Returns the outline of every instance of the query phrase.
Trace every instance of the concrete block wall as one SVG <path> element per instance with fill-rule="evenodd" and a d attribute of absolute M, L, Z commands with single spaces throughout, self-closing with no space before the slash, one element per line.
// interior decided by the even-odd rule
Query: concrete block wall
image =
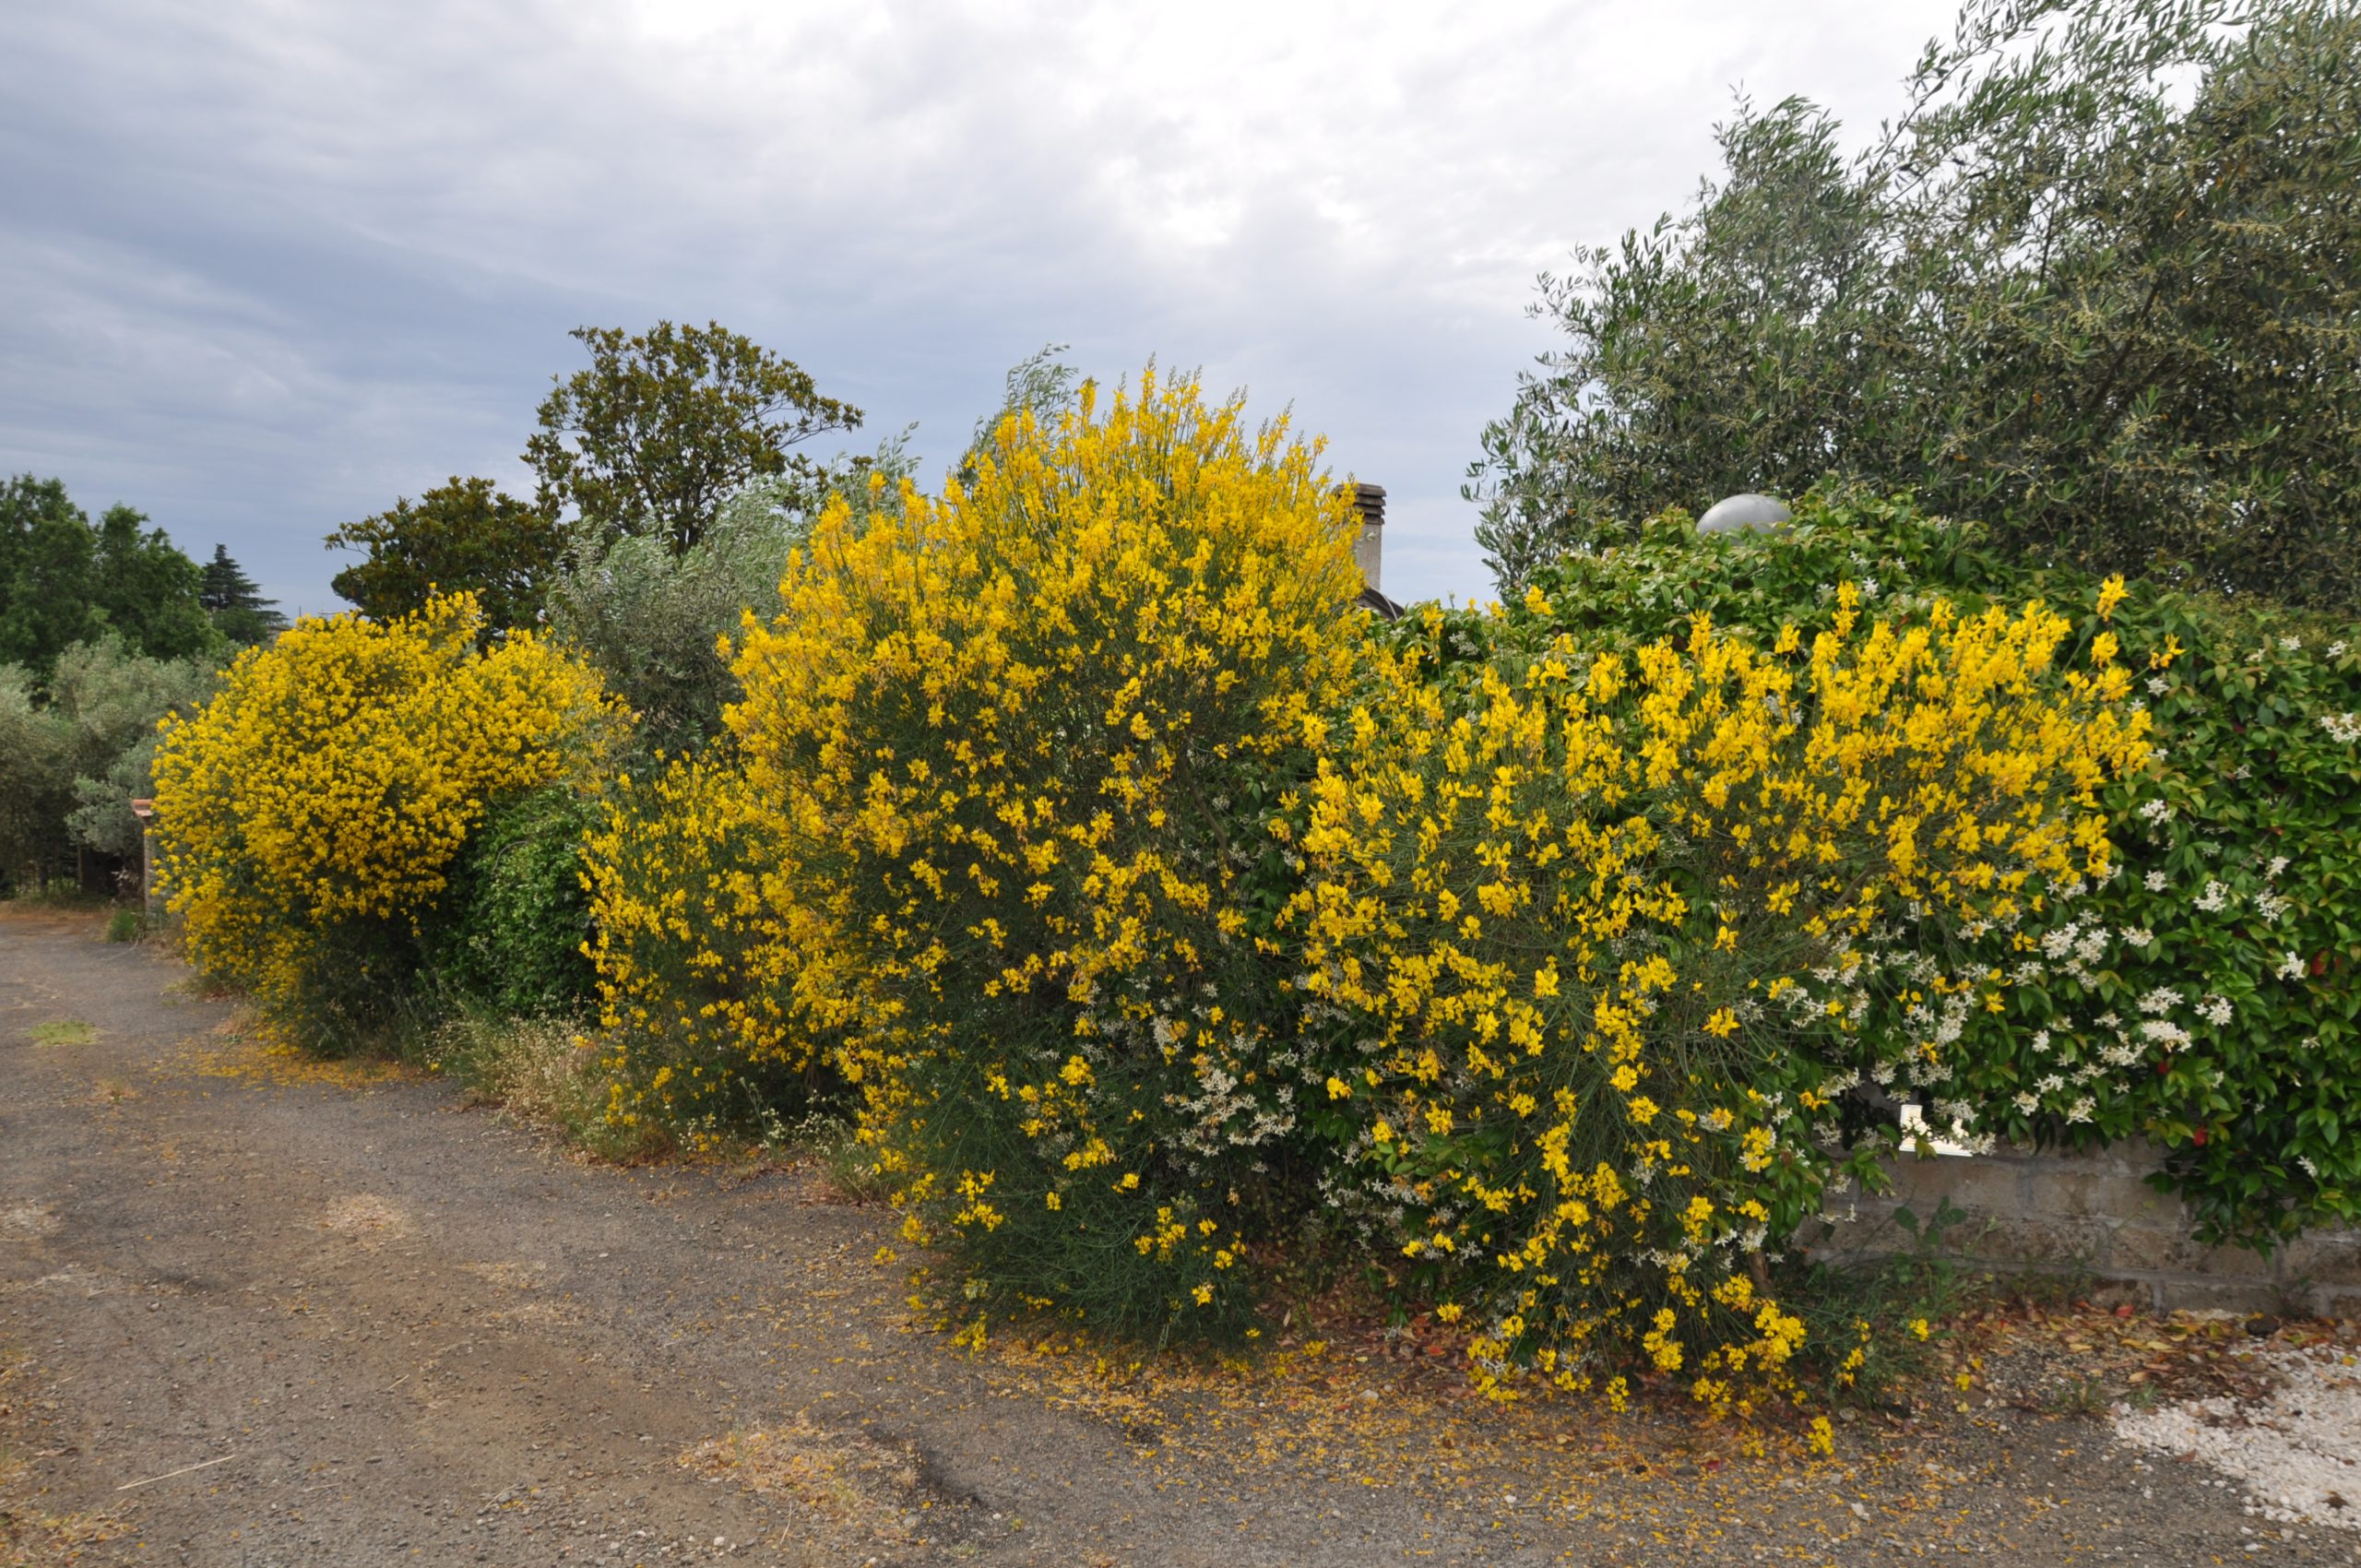
<path fill-rule="evenodd" d="M 1863 1260 L 1908 1253 L 1916 1243 L 1892 1218 L 1896 1208 L 1907 1206 L 1923 1226 L 1945 1198 L 1966 1215 L 1941 1238 L 1945 1253 L 1999 1273 L 2029 1272 L 2087 1277 L 2097 1286 L 2156 1310 L 2206 1309 L 2361 1317 L 2361 1230 L 2339 1228 L 2286 1243 L 2268 1258 L 2245 1248 L 2201 1246 L 2184 1204 L 2143 1180 L 2161 1166 L 2156 1149 L 2142 1143 L 2126 1143 L 2084 1155 L 2006 1149 L 1977 1156 L 1904 1157 L 1889 1167 L 1893 1190 L 1872 1197 L 1849 1189 L 1829 1194 L 1821 1224 L 1806 1226 L 1799 1239 L 1819 1253 Z"/>

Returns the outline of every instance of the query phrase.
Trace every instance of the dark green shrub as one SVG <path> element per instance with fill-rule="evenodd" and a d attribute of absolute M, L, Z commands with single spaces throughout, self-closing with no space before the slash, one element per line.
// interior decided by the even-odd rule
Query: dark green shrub
<path fill-rule="evenodd" d="M 460 997 L 495 1012 L 520 1015 L 571 1009 L 587 1000 L 596 978 L 583 946 L 589 934 L 587 897 L 582 884 L 580 843 L 596 817 L 596 803 L 560 786 L 523 793 L 494 807 L 458 857 L 443 905 L 446 920 L 435 941 L 433 966 L 442 985 Z"/>

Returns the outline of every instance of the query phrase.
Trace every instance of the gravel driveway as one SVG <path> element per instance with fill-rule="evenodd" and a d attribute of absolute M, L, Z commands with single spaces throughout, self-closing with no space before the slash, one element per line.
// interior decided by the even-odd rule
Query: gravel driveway
<path fill-rule="evenodd" d="M 1379 1359 L 1297 1346 L 1250 1367 L 1127 1370 L 1056 1342 L 959 1349 L 909 1306 L 908 1260 L 881 1263 L 893 1217 L 833 1203 L 799 1173 L 603 1167 L 581 1161 L 415 1074 L 317 1069 L 264 1053 L 158 949 L 104 944 L 89 918 L 0 911 L 0 1562 L 134 1562 L 228 1568 L 670 1562 L 1133 1565 L 1894 1562 L 1981 1555 L 2007 1562 L 2352 1562 L 2361 1534 L 2271 1524 L 2205 1465 L 2117 1446 L 2104 1421 L 1998 1409 L 1904 1431 L 1869 1419 L 1846 1425 L 1835 1462 L 1746 1455 L 1735 1435 L 1665 1415 L 1611 1420 L 1589 1406 L 1490 1408 Z"/>

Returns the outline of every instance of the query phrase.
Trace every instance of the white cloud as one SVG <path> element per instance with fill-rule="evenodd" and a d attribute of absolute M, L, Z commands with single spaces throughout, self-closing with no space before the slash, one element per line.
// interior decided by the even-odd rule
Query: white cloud
<path fill-rule="evenodd" d="M 0 330 L 0 463 L 62 474 L 86 502 L 142 505 L 199 553 L 220 539 L 274 589 L 316 608 L 335 563 L 317 545 L 328 527 L 462 470 L 522 483 L 515 460 L 540 386 L 575 359 L 566 327 L 714 316 L 796 358 L 885 428 L 921 420 L 920 450 L 945 458 L 1014 359 L 1055 338 L 1093 371 L 1122 374 L 1155 352 L 1332 434 L 1331 461 L 1392 491 L 1389 587 L 1403 594 L 1484 589 L 1457 477 L 1547 329 L 1523 318 L 1533 274 L 1688 198 L 1733 85 L 1821 97 L 1862 132 L 1899 103 L 1899 76 L 1951 8 L 1927 0 L 1813 0 L 1773 9 L 1718 0 L 1554 6 L 1098 5 L 422 4 L 319 6 L 278 0 L 219 0 L 204 7 L 106 1 L 17 10 L 0 23 L 0 52 L 17 61 L 0 124 L 0 172 L 17 193 L 0 220 L 11 308 Z"/>

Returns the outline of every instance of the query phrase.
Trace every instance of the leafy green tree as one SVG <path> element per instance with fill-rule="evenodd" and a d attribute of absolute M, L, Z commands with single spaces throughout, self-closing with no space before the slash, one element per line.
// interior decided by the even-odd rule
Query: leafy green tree
<path fill-rule="evenodd" d="M 572 334 L 591 353 L 592 367 L 560 379 L 539 408 L 540 429 L 529 440 L 523 458 L 538 476 L 537 505 L 552 518 L 570 509 L 605 538 L 654 537 L 680 555 L 699 542 L 726 499 L 757 479 L 775 477 L 820 487 L 824 466 L 789 449 L 824 434 L 859 427 L 860 410 L 820 394 L 813 378 L 792 362 L 714 323 L 701 329 L 660 320 L 653 329 L 632 337 L 616 328 L 578 327 Z"/>
<path fill-rule="evenodd" d="M 35 680 L 43 675 L 65 647 L 97 631 L 99 620 L 89 598 L 95 542 L 86 515 L 71 502 L 62 482 L 25 474 L 0 483 L 0 662 L 22 665 Z"/>
<path fill-rule="evenodd" d="M 59 826 L 69 797 L 71 777 L 67 727 L 59 716 L 40 702 L 34 672 L 20 663 L 0 663 L 0 888 L 39 881 L 55 863 L 63 847 Z"/>
<path fill-rule="evenodd" d="M 222 640 L 200 600 L 201 568 L 171 542 L 163 529 L 145 528 L 146 515 L 120 504 L 103 513 L 95 530 L 91 583 L 91 600 L 105 626 L 136 650 L 156 659 L 170 659 L 210 654 Z"/>
<path fill-rule="evenodd" d="M 1504 589 L 1566 551 L 1631 537 L 1641 517 L 1746 489 L 1796 494 L 1825 478 L 1914 491 L 1930 509 L 1987 519 L 2000 548 L 2028 563 L 2139 573 L 2189 587 L 2342 608 L 2361 602 L 2361 6 L 2339 0 L 1971 0 L 1952 42 L 1930 45 L 1911 77 L 1908 111 L 1855 156 L 1826 113 L 1800 98 L 1738 112 L 1718 131 L 1725 168 L 1687 213 L 1582 255 L 1572 276 L 1544 277 L 1536 313 L 1559 322 L 1569 342 L 1522 380 L 1513 410 L 1488 428 L 1466 493 L 1484 505 L 1477 535 Z"/>
<path fill-rule="evenodd" d="M 202 570 L 198 600 L 223 636 L 235 644 L 253 646 L 269 642 L 287 627 L 287 619 L 277 610 L 276 601 L 267 600 L 224 547 L 218 543 L 212 558 Z"/>
<path fill-rule="evenodd" d="M 169 712 L 189 717 L 219 686 L 212 658 L 160 659 L 138 654 L 119 635 L 112 634 L 71 647 L 58 659 L 50 681 L 48 711 L 59 727 L 65 772 L 71 779 L 72 803 L 62 818 L 63 829 L 74 844 L 126 861 L 138 854 L 140 826 L 128 802 L 153 793 L 150 775 L 160 722 Z"/>
<path fill-rule="evenodd" d="M 210 653 L 219 642 L 200 603 L 198 567 L 142 514 L 124 505 L 109 508 L 95 527 L 57 479 L 39 480 L 28 473 L 0 483 L 0 660 L 23 664 L 37 681 L 45 679 L 61 653 L 76 643 L 113 631 L 139 653 L 170 659 Z"/>
<path fill-rule="evenodd" d="M 722 711 L 741 692 L 718 643 L 738 634 L 747 609 L 767 617 L 778 609 L 777 588 L 789 553 L 807 540 L 821 505 L 831 493 L 843 493 L 858 513 L 895 503 L 899 484 L 916 469 L 906 431 L 883 442 L 872 455 L 838 455 L 805 479 L 759 478 L 725 502 L 712 526 L 689 548 L 675 554 L 666 538 L 653 534 L 609 540 L 588 525 L 579 527 L 546 603 L 552 631 L 599 666 L 611 689 L 635 710 L 634 742 L 647 755 L 694 751 L 722 731 Z"/>
<path fill-rule="evenodd" d="M 424 492 L 415 505 L 404 497 L 386 512 L 340 526 L 326 537 L 330 547 L 365 551 L 366 560 L 339 573 L 332 581 L 334 590 L 376 620 L 388 619 L 420 610 L 433 591 L 469 590 L 477 596 L 489 632 L 534 625 L 564 548 L 564 533 L 546 512 L 499 491 L 489 479 L 453 477 L 447 484 Z"/>

